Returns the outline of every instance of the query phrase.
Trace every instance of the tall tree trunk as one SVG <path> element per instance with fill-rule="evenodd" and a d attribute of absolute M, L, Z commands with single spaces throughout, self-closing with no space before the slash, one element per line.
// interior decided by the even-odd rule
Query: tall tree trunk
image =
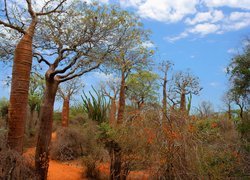
<path fill-rule="evenodd" d="M 12 149 L 22 154 L 23 150 L 23 140 L 25 128 L 25 120 L 27 111 L 28 99 L 28 95 L 30 76 L 31 69 L 32 63 L 32 43 L 37 20 L 38 19 L 34 18 L 31 23 L 27 31 L 22 38 L 18 44 L 15 50 L 14 57 L 12 72 L 11 93 L 10 94 L 10 102 L 8 114 L 9 128 L 7 142 L 8 146 Z"/>
<path fill-rule="evenodd" d="M 62 127 L 68 127 L 69 121 L 69 102 L 70 98 L 67 96 L 63 99 L 64 103 L 63 101 L 62 117 Z"/>
<path fill-rule="evenodd" d="M 120 91 L 119 102 L 118 115 L 117 120 L 117 124 L 121 124 L 123 122 L 123 118 L 125 109 L 125 74 L 123 71 L 122 74 L 121 80 Z"/>
<path fill-rule="evenodd" d="M 115 124 L 114 123 L 116 118 L 116 99 L 115 98 L 111 98 L 111 102 L 110 115 L 110 124 L 111 126 Z"/>
<path fill-rule="evenodd" d="M 180 110 L 183 112 L 187 111 L 186 110 L 186 99 L 185 92 L 183 92 L 181 93 L 180 106 Z"/>
<path fill-rule="evenodd" d="M 121 178 L 121 167 L 122 163 L 121 158 L 121 149 L 118 143 L 114 141 L 110 141 L 109 144 L 109 153 L 111 162 L 110 163 L 110 180 L 120 180 Z"/>
<path fill-rule="evenodd" d="M 163 107 L 162 109 L 163 113 L 163 120 L 162 118 L 163 122 L 167 122 L 167 91 L 166 93 L 167 79 L 165 75 L 163 82 L 163 101 L 162 99 Z"/>
<path fill-rule="evenodd" d="M 49 156 L 49 146 L 51 139 L 52 128 L 53 116 L 53 110 L 55 98 L 59 83 L 52 78 L 47 78 L 46 76 L 46 87 L 45 89 L 43 102 L 41 107 L 40 118 L 39 117 L 40 124 L 37 143 L 36 150 L 35 158 L 35 162 L 36 170 L 37 174 L 41 180 L 45 180 L 47 179 L 47 175 L 49 163 L 48 154 Z"/>

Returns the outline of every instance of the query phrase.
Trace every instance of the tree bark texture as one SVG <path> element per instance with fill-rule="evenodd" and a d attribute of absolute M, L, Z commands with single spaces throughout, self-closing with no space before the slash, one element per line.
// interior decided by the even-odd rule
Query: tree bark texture
<path fill-rule="evenodd" d="M 187 111 L 186 110 L 186 97 L 184 92 L 181 93 L 180 106 L 180 110 L 183 112 Z"/>
<path fill-rule="evenodd" d="M 39 122 L 40 120 L 40 126 L 38 134 L 37 146 L 36 147 L 35 162 L 36 170 L 37 174 L 41 180 L 45 180 L 47 179 L 47 175 L 49 163 L 48 154 L 49 156 L 49 147 L 51 139 L 52 128 L 53 116 L 53 110 L 55 98 L 59 83 L 52 78 L 47 78 L 46 76 L 46 85 L 43 102 L 41 108 Z"/>
<path fill-rule="evenodd" d="M 163 101 L 162 99 L 163 107 L 162 105 L 163 111 L 163 122 L 167 122 L 167 92 L 166 91 L 167 81 L 166 77 L 164 77 L 163 84 Z"/>
<path fill-rule="evenodd" d="M 67 96 L 63 99 L 63 103 L 62 116 L 62 127 L 68 127 L 69 121 L 69 102 L 70 98 Z"/>
<path fill-rule="evenodd" d="M 117 120 L 117 124 L 121 124 L 123 121 L 124 114 L 125 108 L 125 75 L 123 71 L 122 74 L 121 80 L 120 91 L 119 102 L 118 115 Z"/>
<path fill-rule="evenodd" d="M 10 97 L 10 102 L 8 114 L 9 127 L 7 143 L 10 148 L 22 154 L 23 150 L 23 142 L 25 127 L 25 121 L 27 109 L 28 101 L 28 95 L 30 76 L 31 69 L 32 63 L 32 43 L 35 29 L 37 21 L 38 20 L 34 19 L 31 24 L 27 31 L 17 45 L 16 49 L 15 49 L 13 65 L 12 72 L 12 77 Z"/>
<path fill-rule="evenodd" d="M 118 143 L 114 141 L 110 141 L 109 144 L 109 153 L 111 162 L 110 163 L 110 180 L 120 180 L 121 178 L 121 167 L 122 163 L 121 158 L 121 149 Z"/>
<path fill-rule="evenodd" d="M 111 102 L 110 113 L 110 124 L 111 126 L 115 124 L 114 123 L 116 118 L 116 99 L 115 98 L 111 98 Z"/>

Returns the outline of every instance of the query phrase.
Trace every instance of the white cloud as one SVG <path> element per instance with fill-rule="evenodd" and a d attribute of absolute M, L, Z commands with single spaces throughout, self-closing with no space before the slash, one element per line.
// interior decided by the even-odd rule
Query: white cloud
<path fill-rule="evenodd" d="M 142 42 L 142 46 L 146 48 L 154 48 L 155 47 L 155 43 L 154 45 L 151 41 L 147 41 L 143 43 Z"/>
<path fill-rule="evenodd" d="M 188 32 L 183 32 L 179 34 L 180 35 L 169 37 L 165 37 L 164 39 L 168 41 L 173 43 L 174 42 L 187 37 L 189 34 Z"/>
<path fill-rule="evenodd" d="M 107 80 L 115 78 L 114 75 L 115 74 L 108 74 L 101 72 L 94 72 L 93 75 L 94 73 L 94 77 L 100 81 L 107 81 Z"/>
<path fill-rule="evenodd" d="M 176 1 L 170 0 L 135 0 L 137 1 L 132 0 L 131 0 L 124 1 L 120 1 L 123 6 L 132 6 L 137 9 L 137 13 L 143 18 L 146 18 L 168 23 L 171 22 L 177 22 L 183 19 L 186 15 L 193 14 L 196 12 L 196 6 L 198 2 L 198 0 L 180 0 Z"/>
<path fill-rule="evenodd" d="M 221 34 L 230 31 L 235 31 L 250 26 L 250 12 L 247 10 L 250 10 L 250 0 L 120 0 L 120 4 L 124 7 L 133 7 L 141 18 L 149 19 L 167 23 L 174 23 L 182 21 L 187 25 L 186 29 L 178 35 L 164 38 L 170 42 L 173 42 L 187 37 L 190 35 L 195 34 L 201 37 L 212 33 Z M 229 9 L 225 12 L 223 7 L 227 7 Z"/>
<path fill-rule="evenodd" d="M 218 10 L 214 10 L 214 11 L 201 12 L 197 13 L 193 19 L 189 18 L 186 19 L 185 22 L 190 25 L 194 25 L 198 23 L 205 22 L 210 22 L 214 23 L 219 21 L 223 19 L 224 17 L 224 16 L 223 12 Z"/>
<path fill-rule="evenodd" d="M 217 82 L 212 82 L 208 84 L 213 87 L 218 87 L 220 84 Z"/>
<path fill-rule="evenodd" d="M 231 48 L 227 50 L 227 53 L 232 54 L 236 54 L 237 52 L 237 50 L 233 48 Z"/>
<path fill-rule="evenodd" d="M 224 6 L 233 8 L 250 9 L 250 1 L 248 0 L 203 0 L 206 5 L 206 6 L 214 8 L 215 7 L 222 7 Z"/>
<path fill-rule="evenodd" d="M 224 24 L 223 25 L 223 29 L 221 30 L 225 31 L 229 31 L 238 30 L 244 28 L 248 26 L 250 26 L 250 12 L 232 12 L 227 19 L 226 19 Z"/>
<path fill-rule="evenodd" d="M 186 30 L 178 35 L 170 37 L 164 38 L 170 42 L 172 42 L 188 37 L 189 35 L 196 34 L 202 37 L 206 35 L 214 33 L 218 34 L 222 34 L 226 32 L 232 31 L 236 31 L 250 26 L 250 12 L 233 12 L 226 16 L 223 15 L 211 16 L 210 17 L 211 13 L 210 13 L 199 15 L 199 13 L 192 19 L 188 18 L 185 22 L 190 25 L 190 26 L 186 28 Z M 199 22 L 203 22 L 206 21 L 208 22 L 203 23 L 195 24 Z M 210 21 L 207 20 L 210 19 Z M 221 13 L 216 13 L 219 14 Z"/>
<path fill-rule="evenodd" d="M 190 29 L 189 30 L 188 32 L 196 34 L 205 35 L 212 33 L 213 33 L 219 30 L 219 26 L 214 24 L 208 23 L 202 23 L 204 24 L 199 24 Z"/>

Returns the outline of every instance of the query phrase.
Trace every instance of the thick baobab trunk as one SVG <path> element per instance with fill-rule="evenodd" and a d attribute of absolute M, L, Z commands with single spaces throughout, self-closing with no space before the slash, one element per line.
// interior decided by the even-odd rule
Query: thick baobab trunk
<path fill-rule="evenodd" d="M 187 111 L 186 110 L 186 97 L 184 92 L 181 93 L 180 106 L 180 110 L 183 112 Z"/>
<path fill-rule="evenodd" d="M 122 72 L 121 83 L 120 87 L 119 106 L 118 111 L 117 124 L 121 124 L 123 122 L 123 118 L 125 109 L 125 76 L 124 72 Z"/>
<path fill-rule="evenodd" d="M 40 124 L 37 143 L 36 149 L 35 160 L 36 171 L 38 176 L 39 176 L 39 179 L 45 180 L 47 179 L 47 175 L 49 163 L 48 154 L 49 156 L 49 146 L 51 139 L 52 128 L 53 116 L 53 110 L 55 98 L 59 83 L 52 78 L 46 78 L 46 85 L 43 102 L 41 107 L 40 118 L 39 117 Z"/>
<path fill-rule="evenodd" d="M 115 98 L 111 98 L 111 102 L 110 115 L 110 122 L 109 122 L 111 126 L 115 124 L 114 123 L 116 118 L 116 99 Z"/>
<path fill-rule="evenodd" d="M 36 24 L 38 19 L 34 18 L 30 26 L 18 44 L 15 50 L 13 65 L 12 74 L 11 90 L 10 97 L 10 102 L 8 115 L 9 127 L 7 143 L 10 148 L 17 151 L 17 152 L 22 153 L 23 149 L 23 140 L 25 128 L 25 121 L 27 109 L 28 99 L 28 95 L 30 76 L 31 69 L 32 63 L 32 42 Z"/>
<path fill-rule="evenodd" d="M 68 127 L 69 119 L 69 102 L 70 98 L 66 96 L 63 100 L 63 104 L 62 115 L 62 127 Z"/>
<path fill-rule="evenodd" d="M 121 178 L 121 167 L 122 163 L 121 158 L 121 149 L 118 143 L 114 141 L 110 141 L 109 144 L 109 153 L 111 162 L 110 163 L 110 180 L 120 180 Z"/>

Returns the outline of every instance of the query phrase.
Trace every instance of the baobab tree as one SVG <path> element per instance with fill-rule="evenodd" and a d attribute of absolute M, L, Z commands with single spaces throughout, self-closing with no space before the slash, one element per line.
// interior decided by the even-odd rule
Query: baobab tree
<path fill-rule="evenodd" d="M 117 119 L 118 124 L 122 123 L 125 109 L 125 96 L 126 84 L 126 80 L 129 74 L 135 70 L 138 70 L 144 68 L 148 65 L 150 61 L 149 58 L 153 53 L 153 51 L 144 46 L 144 42 L 148 41 L 148 38 L 149 32 L 143 29 L 142 28 L 141 23 L 135 18 L 131 19 L 131 17 L 127 18 L 127 26 L 123 26 L 126 30 L 126 34 L 125 32 L 124 35 L 126 39 L 117 50 L 113 53 L 112 52 L 112 57 L 113 61 L 111 65 L 112 70 L 115 70 L 120 76 L 121 82 L 120 80 L 119 105 Z"/>
<path fill-rule="evenodd" d="M 151 102 L 156 102 L 157 98 L 157 93 L 158 85 L 157 81 L 158 79 L 158 75 L 150 71 L 142 70 L 138 71 L 138 72 L 130 74 L 127 81 L 127 91 L 126 93 L 129 98 L 131 101 L 136 103 L 138 110 L 139 110 L 143 107 L 144 103 Z"/>
<path fill-rule="evenodd" d="M 82 83 L 80 83 L 80 79 L 78 78 L 76 78 L 69 81 L 64 84 L 61 84 L 58 89 L 58 96 L 63 99 L 62 115 L 61 120 L 62 118 L 62 127 L 68 127 L 69 123 L 69 115 L 70 105 L 70 101 L 73 95 L 77 93 L 80 89 L 80 88 L 84 88 L 83 87 Z"/>
<path fill-rule="evenodd" d="M 101 90 L 102 94 L 106 96 L 110 99 L 111 103 L 110 108 L 109 123 L 111 126 L 115 124 L 117 111 L 117 107 L 116 103 L 119 90 L 119 85 L 120 79 L 118 78 L 111 78 L 106 81 L 102 82 L 101 83 Z"/>
<path fill-rule="evenodd" d="M 12 77 L 10 98 L 10 102 L 8 114 L 9 127 L 7 143 L 10 148 L 17 151 L 17 152 L 22 153 L 23 149 L 23 141 L 25 126 L 25 121 L 27 109 L 29 85 L 31 68 L 32 64 L 32 51 L 33 39 L 38 21 L 39 16 L 46 16 L 51 14 L 62 10 L 62 5 L 67 0 L 56 1 L 56 6 L 54 0 L 50 0 L 46 1 L 40 11 L 36 12 L 33 7 L 34 7 L 31 0 L 26 0 L 25 7 L 18 1 L 14 2 L 7 2 L 7 0 L 1 0 L 0 5 L 1 5 L 0 24 L 6 28 L 9 28 L 16 31 L 21 34 L 21 38 L 17 44 L 14 52 L 14 56 L 12 72 Z M 25 21 L 23 20 L 28 19 Z"/>
<path fill-rule="evenodd" d="M 80 1 L 73 2 L 63 14 L 51 15 L 50 17 L 46 17 L 41 21 L 47 26 L 37 33 L 37 39 L 38 39 L 36 52 L 34 54 L 40 63 L 44 63 L 48 68 L 45 74 L 45 83 L 46 85 L 43 102 L 41 107 L 40 124 L 36 149 L 36 155 L 35 159 L 36 169 L 41 179 L 47 179 L 49 146 L 51 138 L 52 126 L 53 108 L 56 94 L 59 84 L 81 76 L 100 67 L 102 63 L 111 59 L 110 54 L 116 50 L 120 46 L 121 42 L 126 41 L 126 37 L 123 35 L 129 30 L 125 28 L 129 22 L 126 18 L 130 16 L 127 12 L 121 10 L 115 6 L 109 6 L 109 7 L 95 3 L 84 3 Z"/>
<path fill-rule="evenodd" d="M 180 111 L 186 112 L 186 95 L 191 94 L 198 95 L 199 93 L 202 89 L 199 84 L 199 78 L 191 74 L 189 73 L 191 72 L 184 72 L 180 71 L 175 74 L 173 78 L 174 88 L 173 86 L 173 91 L 180 95 Z"/>
<path fill-rule="evenodd" d="M 159 64 L 159 70 L 160 70 L 162 74 L 163 72 L 163 77 L 160 77 L 161 82 L 162 80 L 161 86 L 162 84 L 162 91 L 163 95 L 162 104 L 163 120 L 166 121 L 167 119 L 167 84 L 169 80 L 168 79 L 168 74 L 170 70 L 174 64 L 169 61 L 164 61 Z"/>

